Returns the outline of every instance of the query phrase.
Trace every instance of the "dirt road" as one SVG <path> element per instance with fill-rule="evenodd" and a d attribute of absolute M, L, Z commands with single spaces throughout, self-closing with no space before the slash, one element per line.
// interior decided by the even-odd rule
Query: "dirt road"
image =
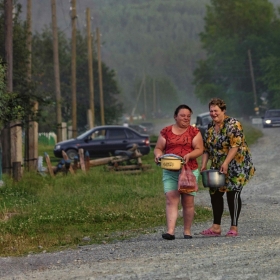
<path fill-rule="evenodd" d="M 234 238 L 224 237 L 206 237 L 199 235 L 200 231 L 210 226 L 211 222 L 200 224 L 195 224 L 192 229 L 194 238 L 190 240 L 183 239 L 183 230 L 181 226 L 176 229 L 176 238 L 173 242 L 161 239 L 161 233 L 165 231 L 165 227 L 159 228 L 155 232 L 139 236 L 133 239 L 112 244 L 85 246 L 74 250 L 47 254 L 32 255 L 21 258 L 0 258 L 0 279 L 120 279 L 186 279 L 195 280 L 206 279 L 215 280 L 258 279 L 275 280 L 280 278 L 280 183 L 279 179 L 280 169 L 280 147 L 279 142 L 280 128 L 264 129 L 264 137 L 251 147 L 253 158 L 257 171 L 255 176 L 244 189 L 242 193 L 243 206 L 239 223 L 239 236 Z M 196 200 L 197 204 L 209 206 L 209 199 L 207 191 L 198 193 Z M 229 227 L 229 217 L 224 216 L 222 223 L 222 229 L 224 235 Z"/>

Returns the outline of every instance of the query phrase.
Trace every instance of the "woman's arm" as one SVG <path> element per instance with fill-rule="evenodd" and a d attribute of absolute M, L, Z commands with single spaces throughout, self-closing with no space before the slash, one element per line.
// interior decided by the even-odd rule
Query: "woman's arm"
<path fill-rule="evenodd" d="M 192 143 L 192 145 L 193 151 L 185 155 L 184 154 L 184 159 L 186 163 L 191 159 L 194 159 L 202 155 L 203 151 L 203 141 L 201 133 L 200 132 L 193 138 Z"/>
<path fill-rule="evenodd" d="M 228 170 L 228 166 L 230 163 L 234 158 L 237 153 L 240 146 L 242 142 L 242 138 L 244 137 L 243 130 L 241 123 L 239 121 L 235 120 L 232 124 L 228 126 L 228 131 L 230 146 L 230 148 L 226 157 L 220 168 L 220 172 L 227 174 Z"/>
<path fill-rule="evenodd" d="M 238 150 L 238 147 L 232 147 L 229 151 L 225 160 L 221 166 L 220 171 L 221 172 L 225 174 L 227 174 L 228 168 L 228 166 L 231 161 L 235 156 Z"/>
<path fill-rule="evenodd" d="M 207 168 L 207 163 L 209 158 L 209 154 L 206 152 L 204 152 L 202 156 L 202 158 L 201 171 L 208 169 Z"/>
<path fill-rule="evenodd" d="M 165 147 L 166 143 L 166 139 L 161 135 L 159 135 L 154 151 L 155 160 L 156 164 L 158 162 L 158 158 L 164 154 Z"/>

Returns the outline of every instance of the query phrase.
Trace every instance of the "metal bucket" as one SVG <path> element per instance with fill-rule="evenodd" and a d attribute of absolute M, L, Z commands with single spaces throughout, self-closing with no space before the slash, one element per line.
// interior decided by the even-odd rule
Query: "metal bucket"
<path fill-rule="evenodd" d="M 201 172 L 202 178 L 202 182 L 204 187 L 207 188 L 219 188 L 224 186 L 225 184 L 225 174 L 222 173 L 218 170 L 212 169 L 208 169 L 210 170 L 205 170 Z"/>

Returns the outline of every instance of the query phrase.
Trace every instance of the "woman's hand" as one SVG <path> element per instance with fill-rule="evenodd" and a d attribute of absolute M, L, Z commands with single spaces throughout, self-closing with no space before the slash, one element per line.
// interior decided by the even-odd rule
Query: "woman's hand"
<path fill-rule="evenodd" d="M 154 160 L 157 165 L 159 161 L 159 158 L 164 154 L 160 153 L 162 154 L 156 154 Z"/>
<path fill-rule="evenodd" d="M 186 165 L 190 159 L 190 154 L 189 153 L 185 155 L 184 155 L 183 159 L 184 159 Z"/>
<path fill-rule="evenodd" d="M 221 166 L 220 168 L 220 172 L 224 174 L 227 174 L 228 170 L 228 164 L 224 162 Z"/>
<path fill-rule="evenodd" d="M 166 142 L 166 140 L 161 134 L 158 138 L 154 151 L 154 156 L 155 156 L 154 160 L 157 165 L 158 163 L 159 158 L 164 154 L 164 153 Z"/>
<path fill-rule="evenodd" d="M 201 166 L 200 172 L 204 171 L 205 169 L 206 171 L 206 166 Z"/>
<path fill-rule="evenodd" d="M 231 147 L 229 151 L 227 156 L 225 160 L 221 166 L 220 171 L 221 172 L 225 174 L 229 173 L 228 172 L 228 166 L 229 164 L 236 154 L 238 150 L 238 147 Z"/>

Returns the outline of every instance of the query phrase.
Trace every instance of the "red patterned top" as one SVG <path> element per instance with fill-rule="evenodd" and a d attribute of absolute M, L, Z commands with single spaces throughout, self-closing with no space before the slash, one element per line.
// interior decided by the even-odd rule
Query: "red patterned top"
<path fill-rule="evenodd" d="M 177 135 L 172 132 L 172 128 L 173 124 L 164 128 L 160 131 L 160 133 L 166 140 L 165 153 L 168 154 L 175 154 L 182 157 L 193 150 L 192 145 L 192 141 L 195 136 L 199 133 L 199 129 L 190 125 L 188 128 L 183 134 Z M 198 168 L 198 164 L 196 159 L 190 159 L 188 163 L 188 166 L 192 169 L 190 170 L 195 170 Z"/>

